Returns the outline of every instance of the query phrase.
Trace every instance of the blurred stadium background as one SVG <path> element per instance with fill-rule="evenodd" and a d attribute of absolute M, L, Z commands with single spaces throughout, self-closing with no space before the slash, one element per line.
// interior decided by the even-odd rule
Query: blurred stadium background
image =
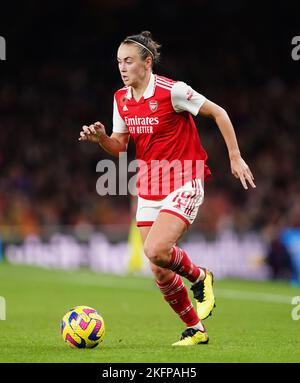
<path fill-rule="evenodd" d="M 96 194 L 97 161 L 110 157 L 95 145 L 78 143 L 78 135 L 82 125 L 100 119 L 111 133 L 113 92 L 122 86 L 116 63 L 116 50 L 121 39 L 127 35 L 149 29 L 156 40 L 162 43 L 162 61 L 155 71 L 168 77 L 183 80 L 227 110 L 234 124 L 242 153 L 254 173 L 257 190 L 244 191 L 231 174 L 225 145 L 216 125 L 208 120 L 197 118 L 197 125 L 202 142 L 208 154 L 213 176 L 206 186 L 206 197 L 197 219 L 184 240 L 186 249 L 195 260 L 212 268 L 218 277 L 237 277 L 255 279 L 281 279 L 300 284 L 300 233 L 299 127 L 300 119 L 300 62 L 291 58 L 291 39 L 300 33 L 295 27 L 299 8 L 295 2 L 272 5 L 262 1 L 258 8 L 251 2 L 225 1 L 154 1 L 149 2 L 112 0 L 108 1 L 39 2 L 31 0 L 23 3 L 7 2 L 1 5 L 0 34 L 6 39 L 7 59 L 0 62 L 1 85 L 0 90 L 0 223 L 1 257 L 11 263 L 24 263 L 69 269 L 87 267 L 99 271 L 118 273 L 133 271 L 149 274 L 148 266 L 140 257 L 140 243 L 132 225 L 134 201 L 127 196 L 100 196 Z M 129 159 L 135 158 L 132 144 L 129 149 Z"/>

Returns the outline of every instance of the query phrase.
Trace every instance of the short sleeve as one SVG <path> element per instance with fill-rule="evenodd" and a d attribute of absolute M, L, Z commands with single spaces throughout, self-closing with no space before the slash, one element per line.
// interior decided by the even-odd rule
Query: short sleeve
<path fill-rule="evenodd" d="M 174 84 L 171 91 L 171 99 L 173 107 L 176 112 L 181 112 L 186 111 L 196 116 L 198 113 L 201 106 L 202 106 L 206 99 L 204 96 L 194 90 L 184 82 L 179 81 Z"/>
<path fill-rule="evenodd" d="M 125 122 L 121 116 L 118 109 L 117 103 L 115 98 L 114 96 L 113 113 L 113 132 L 116 133 L 128 133 L 128 129 L 126 126 Z"/>

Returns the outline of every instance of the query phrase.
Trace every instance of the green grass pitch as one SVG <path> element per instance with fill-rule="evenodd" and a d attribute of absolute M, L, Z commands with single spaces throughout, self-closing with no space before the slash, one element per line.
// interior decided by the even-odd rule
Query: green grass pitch
<path fill-rule="evenodd" d="M 293 320 L 291 314 L 294 307 L 291 303 L 292 296 L 300 295 L 299 289 L 294 288 L 285 283 L 259 282 L 235 280 L 216 280 L 215 287 L 217 306 L 212 317 L 205 321 L 210 337 L 210 344 L 184 348 L 172 348 L 171 344 L 177 340 L 184 328 L 183 324 L 173 313 L 150 278 L 130 276 L 115 276 L 93 273 L 87 270 L 69 271 L 42 269 L 29 266 L 15 266 L 2 262 L 0 266 L 0 295 L 6 299 L 6 320 L 0 320 L 0 362 L 186 362 L 300 362 L 300 320 Z M 73 349 L 63 342 L 60 333 L 61 320 L 66 311 L 77 305 L 87 305 L 95 308 L 103 315 L 106 327 L 106 335 L 103 345 L 94 349 Z"/>

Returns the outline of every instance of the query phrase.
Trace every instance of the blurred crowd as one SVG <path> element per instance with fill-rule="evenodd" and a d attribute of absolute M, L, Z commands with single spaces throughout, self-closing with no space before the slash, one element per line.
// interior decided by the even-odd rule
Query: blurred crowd
<path fill-rule="evenodd" d="M 115 23 L 110 26 L 109 34 L 93 27 L 91 35 L 73 27 L 67 44 L 60 34 L 61 45 L 47 52 L 43 47 L 40 56 L 25 56 L 23 63 L 10 62 L 8 40 L 8 58 L 0 89 L 0 165 L 1 169 L 0 188 L 0 222 L 2 236 L 21 238 L 31 233 L 42 234 L 45 228 L 86 228 L 113 225 L 128 225 L 132 218 L 132 199 L 126 196 L 99 196 L 96 192 L 96 183 L 99 176 L 96 171 L 97 161 L 106 158 L 112 158 L 95 145 L 78 141 L 81 126 L 98 120 L 104 123 L 110 135 L 112 127 L 113 92 L 122 86 L 116 63 L 116 51 L 119 41 L 125 37 L 123 25 L 117 26 L 122 15 L 114 13 Z M 241 234 L 250 231 L 260 232 L 269 239 L 275 238 L 283 227 L 300 226 L 300 183 L 298 165 L 300 161 L 300 80 L 290 72 L 289 65 L 300 65 L 291 61 L 289 49 L 276 52 L 287 56 L 282 60 L 275 55 L 276 41 L 259 38 L 260 28 L 250 34 L 244 33 L 241 25 L 233 23 L 230 31 L 226 29 L 226 21 L 220 16 L 220 24 L 214 36 L 220 36 L 218 49 L 209 43 L 196 46 L 186 30 L 181 40 L 159 25 L 152 28 L 153 35 L 162 45 L 162 62 L 154 71 L 162 75 L 187 82 L 196 90 L 226 109 L 233 122 L 242 154 L 255 176 L 256 189 L 245 191 L 240 183 L 232 176 L 225 144 L 215 122 L 199 117 L 195 118 L 200 137 L 209 157 L 208 164 L 211 168 L 213 175 L 206 185 L 206 197 L 192 230 L 212 238 L 221 231 L 232 230 Z M 146 25 L 129 30 L 128 34 L 151 28 Z M 129 159 L 134 159 L 134 148 L 132 143 L 129 147 Z M 184 45 L 185 55 L 179 53 L 178 44 Z M 92 10 L 96 8 L 95 2 L 88 2 Z M 207 19 L 204 28 L 212 28 Z M 160 12 L 167 14 L 168 10 L 163 7 Z M 176 14 L 170 13 L 170 17 L 177 18 Z M 191 24 L 195 21 L 191 14 Z"/>

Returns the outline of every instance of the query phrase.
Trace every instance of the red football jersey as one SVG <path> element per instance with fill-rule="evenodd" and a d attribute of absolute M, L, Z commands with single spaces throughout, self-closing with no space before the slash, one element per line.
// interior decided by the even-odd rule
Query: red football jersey
<path fill-rule="evenodd" d="M 211 173 L 206 163 L 207 155 L 202 146 L 192 115 L 197 115 L 206 98 L 181 81 L 175 81 L 152 73 L 148 86 L 138 103 L 132 95 L 131 87 L 125 87 L 114 93 L 113 132 L 120 133 L 129 132 L 136 145 L 136 157 L 139 163 L 138 184 L 138 193 L 142 198 L 151 199 L 162 199 L 175 189 L 194 178 L 202 178 L 207 179 Z"/>

